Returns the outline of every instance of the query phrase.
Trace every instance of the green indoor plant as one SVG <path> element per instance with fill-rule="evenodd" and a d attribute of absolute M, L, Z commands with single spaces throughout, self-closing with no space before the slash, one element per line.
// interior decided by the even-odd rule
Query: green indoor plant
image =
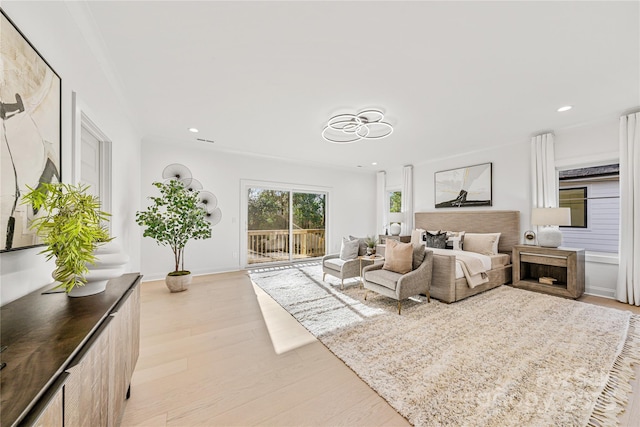
<path fill-rule="evenodd" d="M 367 255 L 371 255 L 376 253 L 376 247 L 378 243 L 378 239 L 374 236 L 368 236 L 365 238 L 365 242 L 367 246 Z"/>
<path fill-rule="evenodd" d="M 86 193 L 88 186 L 80 184 L 76 185 L 61 183 L 42 183 L 34 189 L 27 187 L 30 191 L 23 198 L 23 203 L 30 204 L 38 216 L 31 221 L 30 226 L 43 240 L 46 248 L 40 252 L 46 254 L 47 261 L 55 257 L 56 268 L 53 273 L 53 278 L 60 282 L 57 288 L 64 288 L 65 292 L 70 293 L 75 286 L 84 285 L 87 281 L 84 276 L 88 271 L 87 264 L 93 264 L 97 260 L 93 252 L 101 243 L 105 243 L 111 240 L 108 231 L 104 228 L 103 223 L 108 220 L 109 214 L 100 210 L 100 203 L 97 197 Z"/>
<path fill-rule="evenodd" d="M 170 290 L 175 291 L 185 290 L 186 288 L 173 289 L 171 283 L 175 282 L 171 277 L 188 276 L 185 287 L 190 279 L 190 271 L 184 269 L 184 247 L 190 239 L 203 239 L 210 238 L 212 234 L 211 225 L 206 219 L 206 212 L 200 203 L 197 191 L 187 189 L 181 181 L 173 179 L 165 182 L 154 182 L 152 185 L 159 189 L 161 196 L 148 198 L 153 202 L 146 210 L 136 212 L 136 221 L 138 225 L 146 227 L 142 236 L 154 238 L 159 245 L 169 246 L 172 250 L 174 255 L 174 271 L 169 273 L 166 280 Z"/>

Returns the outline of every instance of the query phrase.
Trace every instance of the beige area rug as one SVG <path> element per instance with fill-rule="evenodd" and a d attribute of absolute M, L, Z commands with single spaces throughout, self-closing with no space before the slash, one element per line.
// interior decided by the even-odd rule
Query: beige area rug
<path fill-rule="evenodd" d="M 410 422 L 417 426 L 553 426 L 616 425 L 618 414 L 627 402 L 634 363 L 640 363 L 640 317 L 630 313 L 503 286 L 456 303 L 448 305 L 434 300 L 429 304 L 423 299 L 404 303 L 401 317 L 397 314 L 395 301 L 370 293 L 367 301 L 363 300 L 364 291 L 355 280 L 345 283 L 345 291 L 340 291 L 338 279 L 327 276 L 327 282 L 322 281 L 321 266 L 317 263 L 287 268 L 257 270 L 250 273 L 253 281 L 268 293 Z"/>

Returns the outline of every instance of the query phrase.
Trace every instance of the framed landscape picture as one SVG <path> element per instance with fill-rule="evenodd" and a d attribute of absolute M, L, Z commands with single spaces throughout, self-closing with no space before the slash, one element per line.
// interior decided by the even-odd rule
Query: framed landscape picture
<path fill-rule="evenodd" d="M 435 174 L 435 208 L 446 208 L 488 206 L 492 206 L 492 163 L 481 164 L 437 172 Z"/>
<path fill-rule="evenodd" d="M 2 121 L 0 159 L 0 252 L 26 248 L 42 244 L 36 234 L 28 229 L 29 222 L 37 213 L 29 206 L 22 204 L 22 196 L 28 192 L 27 186 L 37 188 L 40 183 L 60 182 L 61 140 L 61 79 L 0 8 L 0 47 L 2 74 L 0 81 L 0 117 Z"/>

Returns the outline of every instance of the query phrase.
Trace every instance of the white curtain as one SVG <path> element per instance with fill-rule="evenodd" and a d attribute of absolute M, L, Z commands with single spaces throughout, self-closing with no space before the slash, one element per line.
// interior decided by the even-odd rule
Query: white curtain
<path fill-rule="evenodd" d="M 555 168 L 554 141 L 554 135 L 549 133 L 533 136 L 531 147 L 532 171 L 532 208 L 541 208 L 558 207 L 558 182 Z"/>
<path fill-rule="evenodd" d="M 401 225 L 401 235 L 411 235 L 414 226 L 413 209 L 413 203 L 414 199 L 413 194 L 413 166 L 408 165 L 403 167 L 403 182 L 401 198 L 401 209 L 404 215 L 404 221 Z"/>
<path fill-rule="evenodd" d="M 388 224 L 389 201 L 386 192 L 386 171 L 378 171 L 376 177 L 376 233 L 381 234 L 385 234 L 385 230 Z"/>
<path fill-rule="evenodd" d="M 620 228 L 619 261 L 617 288 L 616 296 L 619 301 L 640 306 L 640 112 L 621 117 L 619 134 L 620 144 L 620 204 L 621 209 Z"/>

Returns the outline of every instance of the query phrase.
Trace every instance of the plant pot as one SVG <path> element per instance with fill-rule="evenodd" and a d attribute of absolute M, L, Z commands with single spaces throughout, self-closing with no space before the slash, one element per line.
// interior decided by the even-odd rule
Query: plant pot
<path fill-rule="evenodd" d="M 180 292 L 188 290 L 190 284 L 192 280 L 192 276 L 189 272 L 189 274 L 179 275 L 166 275 L 165 282 L 167 286 L 172 293 Z"/>
<path fill-rule="evenodd" d="M 372 255 L 376 253 L 375 248 L 368 247 L 366 253 L 367 251 L 367 255 Z"/>
<path fill-rule="evenodd" d="M 107 283 L 111 279 L 121 276 L 124 272 L 124 266 L 129 260 L 128 255 L 121 253 L 119 245 L 113 242 L 109 242 L 98 247 L 94 252 L 96 259 L 95 264 L 87 264 L 88 271 L 84 276 L 87 281 L 85 285 L 81 286 L 77 285 L 67 294 L 70 297 L 82 297 L 97 294 L 105 291 Z"/>

